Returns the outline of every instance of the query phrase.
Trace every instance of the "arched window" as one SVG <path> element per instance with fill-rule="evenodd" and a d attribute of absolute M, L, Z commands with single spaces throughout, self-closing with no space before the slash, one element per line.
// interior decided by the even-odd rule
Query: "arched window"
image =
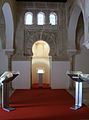
<path fill-rule="evenodd" d="M 25 24 L 28 25 L 32 25 L 33 23 L 33 13 L 29 12 L 25 13 Z"/>
<path fill-rule="evenodd" d="M 44 25 L 45 23 L 45 14 L 43 12 L 39 12 L 37 15 L 37 24 L 40 25 Z"/>
<path fill-rule="evenodd" d="M 57 16 L 55 12 L 51 12 L 53 13 L 50 13 L 49 18 L 49 23 L 52 25 L 56 25 L 57 23 Z"/>

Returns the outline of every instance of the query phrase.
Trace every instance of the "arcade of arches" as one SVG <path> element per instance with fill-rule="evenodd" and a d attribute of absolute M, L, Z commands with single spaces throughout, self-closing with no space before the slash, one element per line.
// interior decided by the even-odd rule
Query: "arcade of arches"
<path fill-rule="evenodd" d="M 53 89 L 67 89 L 72 88 L 74 87 L 74 83 L 67 77 L 66 72 L 70 70 L 74 70 L 81 71 L 85 73 L 89 73 L 89 11 L 89 0 L 68 0 L 65 2 L 23 2 L 15 0 L 4 0 L 0 0 L 0 74 L 1 74 L 5 71 L 9 70 L 10 71 L 18 71 L 20 72 L 20 76 L 12 82 L 12 85 L 14 89 L 31 89 L 33 83 L 37 83 L 38 79 L 38 74 L 39 72 L 43 74 L 44 74 L 42 79 L 45 79 L 41 83 L 48 83 L 52 90 Z M 25 19 L 26 13 L 30 13 L 30 17 L 31 17 L 30 21 L 31 23 L 29 24 L 25 24 Z M 89 84 L 88 86 L 85 82 L 82 86 L 86 89 L 89 89 Z M 38 21 L 41 21 L 41 23 L 38 24 Z M 40 16 L 38 18 L 38 16 L 40 12 Z"/>

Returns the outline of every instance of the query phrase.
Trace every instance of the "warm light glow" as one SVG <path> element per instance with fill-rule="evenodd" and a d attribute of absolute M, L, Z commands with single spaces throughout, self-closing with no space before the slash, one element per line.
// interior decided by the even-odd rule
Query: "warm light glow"
<path fill-rule="evenodd" d="M 43 79 L 42 83 L 45 84 L 49 84 L 50 82 L 50 67 L 51 69 L 50 64 L 50 57 L 49 56 L 50 48 L 48 44 L 48 43 L 43 40 L 38 40 L 40 41 L 37 41 L 33 44 L 32 49 L 33 54 L 32 59 L 32 84 L 39 84 L 38 75 L 36 74 L 43 74 L 42 80 Z"/>
<path fill-rule="evenodd" d="M 37 73 L 44 73 L 44 70 L 43 69 L 39 69 L 38 68 Z"/>
<path fill-rule="evenodd" d="M 48 57 L 49 56 L 50 48 L 48 44 L 46 44 L 48 43 L 42 40 L 40 40 L 34 43 L 32 48 L 33 56 L 40 57 Z"/>

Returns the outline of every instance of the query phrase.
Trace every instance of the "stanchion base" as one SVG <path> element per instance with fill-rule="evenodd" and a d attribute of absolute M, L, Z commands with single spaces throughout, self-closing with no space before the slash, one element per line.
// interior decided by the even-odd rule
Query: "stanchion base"
<path fill-rule="evenodd" d="M 76 110 L 80 108 L 81 108 L 81 106 L 75 105 L 69 108 L 75 110 Z"/>
<path fill-rule="evenodd" d="M 2 109 L 6 111 L 9 112 L 15 110 L 15 108 L 10 107 L 6 107 Z"/>

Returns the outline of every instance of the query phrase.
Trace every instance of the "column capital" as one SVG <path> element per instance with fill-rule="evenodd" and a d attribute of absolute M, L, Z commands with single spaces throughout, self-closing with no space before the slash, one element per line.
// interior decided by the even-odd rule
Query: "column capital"
<path fill-rule="evenodd" d="M 5 53 L 8 57 L 14 54 L 14 49 L 5 49 Z"/>
<path fill-rule="evenodd" d="M 76 55 L 77 54 L 77 50 L 75 49 L 68 49 L 67 52 L 69 55 L 70 56 Z"/>

